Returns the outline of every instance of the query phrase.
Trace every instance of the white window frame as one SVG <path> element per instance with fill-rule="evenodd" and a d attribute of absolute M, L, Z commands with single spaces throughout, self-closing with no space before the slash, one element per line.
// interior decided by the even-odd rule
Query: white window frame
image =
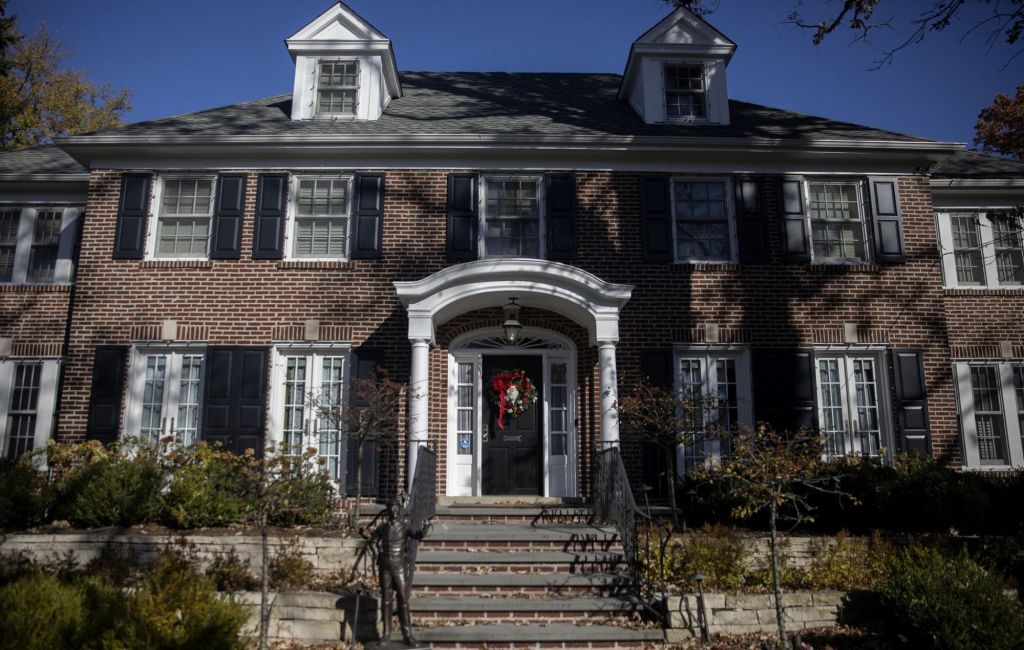
<path fill-rule="evenodd" d="M 198 391 L 196 443 L 202 436 L 203 397 L 206 378 L 207 362 L 206 343 L 168 342 L 138 342 L 131 347 L 124 424 L 121 436 L 136 438 L 143 444 L 151 444 L 143 439 L 141 432 L 147 364 L 147 359 L 152 356 L 166 356 L 168 359 L 164 381 L 165 385 L 162 403 L 161 440 L 173 437 L 176 444 L 185 442 L 177 438 L 176 421 L 180 398 L 182 360 L 184 356 L 202 356 Z"/>
<path fill-rule="evenodd" d="M 478 259 L 547 259 L 546 224 L 547 220 L 546 209 L 546 201 L 544 177 L 540 175 L 530 174 L 485 174 L 480 177 L 478 197 Z M 489 180 L 533 181 L 537 183 L 538 221 L 538 258 L 519 258 L 508 256 L 489 256 L 486 251 L 486 230 L 487 216 L 486 212 L 487 200 L 487 184 Z"/>
<path fill-rule="evenodd" d="M 671 213 L 673 257 L 676 263 L 685 264 L 735 264 L 738 260 L 738 240 L 734 193 L 732 179 L 722 176 L 705 177 L 693 176 L 677 176 L 671 178 L 670 187 L 670 205 Z M 678 229 L 676 209 L 675 186 L 677 182 L 702 182 L 706 183 L 719 182 L 724 185 L 726 207 L 729 248 L 729 255 L 727 259 L 686 258 L 678 256 Z"/>
<path fill-rule="evenodd" d="M 173 173 L 171 174 L 160 174 L 156 177 L 153 187 L 149 213 L 147 220 L 148 226 L 146 248 L 146 259 L 164 261 L 202 261 L 209 260 L 210 245 L 213 232 L 213 222 L 216 208 L 218 184 L 216 175 L 205 173 Z M 202 255 L 184 256 L 178 255 L 161 255 L 157 253 L 162 205 L 162 200 L 165 184 L 169 180 L 211 180 L 211 197 L 207 235 L 205 251 Z M 172 215 L 167 218 L 177 218 Z"/>
<path fill-rule="evenodd" d="M 1024 290 L 1024 284 L 999 283 L 994 237 L 994 229 L 989 215 L 997 210 L 985 209 L 964 208 L 936 211 L 936 225 L 942 265 L 943 287 L 948 288 L 975 290 L 1000 289 L 1005 290 Z M 979 236 L 983 264 L 984 282 L 978 285 L 960 284 L 957 276 L 955 254 L 951 220 L 952 216 L 964 216 L 975 215 L 978 219 Z"/>
<path fill-rule="evenodd" d="M 709 123 L 712 110 L 709 83 L 708 66 L 705 61 L 693 60 L 673 60 L 661 62 L 661 76 L 662 90 L 661 95 L 663 115 L 666 122 L 671 123 Z M 690 116 L 670 116 L 668 108 L 667 67 L 700 67 L 702 71 L 703 89 L 704 117 Z"/>
<path fill-rule="evenodd" d="M 359 115 L 362 94 L 364 62 L 358 57 L 318 57 L 313 62 L 312 71 L 313 81 L 311 89 L 311 113 L 314 118 L 325 119 L 356 119 Z M 356 72 L 355 100 L 352 113 L 320 112 L 319 105 L 320 75 L 319 70 L 322 63 L 355 63 L 357 67 Z"/>
<path fill-rule="evenodd" d="M 351 394 L 352 374 L 352 352 L 350 343 L 326 342 L 319 343 L 301 342 L 279 342 L 274 344 L 271 376 L 272 382 L 270 394 L 269 425 L 270 440 L 279 448 L 284 442 L 284 435 L 287 359 L 291 357 L 305 357 L 307 361 L 307 403 L 303 413 L 305 440 L 304 448 L 316 448 L 319 456 L 320 440 L 316 420 L 308 406 L 309 393 L 320 390 L 324 357 L 343 357 L 341 402 L 347 406 Z M 332 479 L 340 490 L 344 488 L 347 438 L 342 431 L 339 446 L 339 479 Z M 304 450 L 292 452 L 301 454 Z"/>
<path fill-rule="evenodd" d="M 815 405 L 819 428 L 823 431 L 823 401 L 819 361 L 825 359 L 838 359 L 841 384 L 841 404 L 844 420 L 848 429 L 856 426 L 854 373 L 853 362 L 857 360 L 870 360 L 874 363 L 876 379 L 875 386 L 879 428 L 878 454 L 865 454 L 872 457 L 887 459 L 891 458 L 894 448 L 894 428 L 887 354 L 885 349 L 859 346 L 828 346 L 815 349 L 814 360 Z M 854 431 L 847 431 L 849 439 L 844 439 L 844 450 L 842 454 L 830 454 L 827 448 L 823 450 L 823 459 L 828 460 L 833 458 L 856 457 L 864 455 Z M 849 451 L 845 444 L 850 441 L 856 442 L 856 447 Z"/>
<path fill-rule="evenodd" d="M 8 418 L 17 366 L 24 364 L 41 364 L 41 373 L 36 408 L 36 421 L 33 444 L 33 449 L 43 449 L 51 438 L 55 427 L 56 403 L 61 363 L 60 358 L 30 357 L 9 357 L 0 360 L 0 457 L 6 458 L 9 445 L 9 425 Z M 45 467 L 45 459 L 37 459 L 37 468 Z"/>
<path fill-rule="evenodd" d="M 699 346 L 677 346 L 674 351 L 674 385 L 681 397 L 682 385 L 682 361 L 687 360 L 698 360 L 701 364 L 702 386 L 702 397 L 713 399 L 717 396 L 717 361 L 721 359 L 734 360 L 736 367 L 736 390 L 739 427 L 754 427 L 750 351 L 747 346 L 717 345 L 703 345 Z M 694 453 L 684 444 L 678 445 L 676 450 L 678 471 L 682 476 L 688 469 L 690 460 L 698 455 L 703 457 L 706 465 L 720 463 L 722 458 L 721 440 L 703 440 L 703 449 Z M 704 418 L 717 421 L 717 407 Z"/>
<path fill-rule="evenodd" d="M 353 224 L 352 214 L 354 203 L 354 175 L 346 172 L 336 173 L 306 173 L 292 174 L 289 183 L 289 189 L 284 248 L 285 260 L 312 262 L 327 261 L 342 262 L 350 260 Z M 298 215 L 298 191 L 300 180 L 320 179 L 343 180 L 347 182 L 346 207 L 344 217 L 347 221 L 344 251 L 341 256 L 295 256 L 294 251 L 294 243 L 297 236 L 296 232 Z"/>
<path fill-rule="evenodd" d="M 980 471 L 1003 471 L 1024 467 L 1024 451 L 1022 445 L 1018 409 L 1022 408 L 1017 402 L 1013 380 L 1013 366 L 1024 365 L 1024 359 L 990 359 L 988 360 L 958 360 L 953 363 L 953 369 L 957 395 L 957 409 L 964 454 L 963 465 L 964 469 Z M 1000 395 L 1008 459 L 1008 464 L 982 464 L 978 446 L 973 393 L 970 372 L 972 366 L 996 366 L 1000 384 Z"/>
<path fill-rule="evenodd" d="M 10 280 L 0 281 L 0 284 L 19 284 L 38 285 L 67 284 L 72 282 L 74 269 L 73 253 L 76 242 L 79 215 L 84 211 L 83 206 L 63 204 L 59 203 L 9 204 L 0 204 L 0 210 L 20 210 L 15 249 L 14 263 Z M 34 238 L 37 213 L 46 211 L 62 211 L 61 227 L 56 265 L 53 279 L 48 280 L 29 280 L 28 273 Z"/>
<path fill-rule="evenodd" d="M 802 185 L 804 213 L 808 251 L 813 265 L 858 265 L 871 263 L 873 259 L 873 242 L 869 226 L 869 219 L 874 217 L 869 211 L 867 188 L 865 179 L 859 178 L 826 177 L 804 177 Z M 813 219 L 811 213 L 809 184 L 855 185 L 857 192 L 857 200 L 859 208 L 864 250 L 864 258 L 837 258 L 817 257 L 814 252 Z"/>

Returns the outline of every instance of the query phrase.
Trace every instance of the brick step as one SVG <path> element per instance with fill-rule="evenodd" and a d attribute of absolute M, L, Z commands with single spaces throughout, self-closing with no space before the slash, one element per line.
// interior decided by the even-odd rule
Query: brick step
<path fill-rule="evenodd" d="M 427 625 L 435 621 L 457 621 L 478 624 L 490 624 L 500 622 L 575 623 L 604 621 L 611 623 L 624 623 L 638 616 L 639 606 L 634 598 L 623 596 L 586 596 L 539 598 L 462 596 L 416 596 L 410 600 L 410 607 L 415 624 Z"/>
<path fill-rule="evenodd" d="M 510 550 L 501 551 L 489 550 L 476 552 L 468 550 L 423 550 L 417 555 L 416 572 L 440 572 L 474 574 L 506 572 L 511 573 L 619 573 L 627 569 L 622 553 L 614 551 L 577 552 L 557 550 L 541 550 L 517 552 Z"/>
<path fill-rule="evenodd" d="M 514 549 L 520 552 L 540 550 L 589 551 L 612 551 L 621 548 L 615 528 L 582 524 L 534 525 L 527 523 L 510 523 L 442 522 L 435 526 L 421 544 L 421 550 L 461 549 L 493 550 L 498 549 Z"/>
<path fill-rule="evenodd" d="M 413 592 L 418 595 L 450 596 L 455 595 L 518 595 L 534 598 L 539 597 L 595 594 L 604 596 L 626 592 L 631 586 L 631 580 L 624 575 L 555 573 L 546 574 L 530 573 L 523 574 L 503 572 L 496 573 L 470 574 L 443 572 L 421 572 L 414 575 Z"/>
<path fill-rule="evenodd" d="M 664 632 L 659 629 L 630 629 L 621 627 L 593 625 L 581 626 L 561 624 L 544 625 L 528 625 L 497 624 L 493 625 L 453 625 L 415 630 L 417 640 L 429 644 L 434 648 L 486 648 L 490 649 L 521 648 L 626 648 L 635 649 L 660 647 L 664 641 Z"/>
<path fill-rule="evenodd" d="M 488 523 L 580 524 L 591 524 L 595 520 L 590 508 L 580 506 L 564 505 L 525 506 L 491 505 L 453 505 L 438 507 L 437 518 L 443 521 L 470 521 Z"/>

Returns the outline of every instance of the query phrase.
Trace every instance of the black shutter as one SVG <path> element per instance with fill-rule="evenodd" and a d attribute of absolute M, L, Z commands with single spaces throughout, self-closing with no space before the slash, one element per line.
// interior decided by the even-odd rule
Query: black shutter
<path fill-rule="evenodd" d="M 471 261 L 477 259 L 478 243 L 478 178 L 476 174 L 449 174 L 448 179 L 447 208 L 447 232 L 446 252 L 448 261 Z"/>
<path fill-rule="evenodd" d="M 803 189 L 804 184 L 802 178 L 785 178 L 780 182 L 779 203 L 781 218 L 781 237 L 784 260 L 791 262 L 809 262 L 811 258 Z"/>
<path fill-rule="evenodd" d="M 128 346 L 98 346 L 95 352 L 86 433 L 87 439 L 109 443 L 118 439 L 120 417 L 125 385 L 125 373 L 128 350 Z"/>
<path fill-rule="evenodd" d="M 655 386 L 670 389 L 674 384 L 674 351 L 669 347 L 663 348 L 646 349 L 641 351 L 641 373 Z"/>
<path fill-rule="evenodd" d="M 868 182 L 870 190 L 872 215 L 874 223 L 875 249 L 875 260 L 884 263 L 900 263 L 906 260 L 897 182 L 897 178 L 869 178 Z"/>
<path fill-rule="evenodd" d="M 670 180 L 666 174 L 655 176 L 642 176 L 640 180 L 640 205 L 642 225 L 644 260 L 649 261 L 664 262 L 673 260 L 671 222 Z"/>
<path fill-rule="evenodd" d="M 208 347 L 206 358 L 202 429 L 202 438 L 211 443 L 220 443 L 228 450 L 241 454 L 247 449 L 254 449 L 258 455 L 262 454 L 265 423 L 267 394 L 268 351 L 265 347 Z"/>
<path fill-rule="evenodd" d="M 363 496 L 379 496 L 380 462 L 380 440 L 366 439 L 363 444 L 362 463 L 362 487 L 361 492 Z M 377 377 L 377 369 L 384 360 L 384 350 L 379 348 L 361 347 L 353 352 L 353 379 L 372 381 Z M 356 494 L 356 441 L 350 438 L 347 445 L 345 462 L 346 472 L 345 482 L 347 495 Z M 353 395 L 350 404 L 354 407 L 365 405 L 365 401 Z"/>
<path fill-rule="evenodd" d="M 240 259 L 246 179 L 245 174 L 223 174 L 218 176 L 217 184 L 215 212 L 213 216 L 210 259 Z"/>
<path fill-rule="evenodd" d="M 122 181 L 114 244 L 113 259 L 140 259 L 144 258 L 147 218 L 150 198 L 151 174 L 123 174 Z"/>
<path fill-rule="evenodd" d="M 895 394 L 894 406 L 897 438 L 897 443 L 900 451 L 918 453 L 926 456 L 930 454 L 930 431 L 927 404 L 927 389 L 924 374 L 922 351 L 915 349 L 892 349 L 891 355 Z"/>
<path fill-rule="evenodd" d="M 384 189 L 384 173 L 366 173 L 355 175 L 355 208 L 353 216 L 353 242 L 351 259 L 380 259 L 382 251 Z"/>
<path fill-rule="evenodd" d="M 814 431 L 817 427 L 816 393 L 814 377 L 815 363 L 812 351 L 803 349 L 754 349 L 752 353 L 751 370 L 752 376 L 755 420 L 759 423 L 764 422 L 780 431 L 796 431 L 802 428 Z"/>
<path fill-rule="evenodd" d="M 572 260 L 576 253 L 576 183 L 574 174 L 547 174 L 546 179 L 546 193 L 545 197 L 547 236 L 547 258 L 553 260 Z"/>
<path fill-rule="evenodd" d="M 735 179 L 735 200 L 739 254 L 739 262 L 744 263 L 764 262 L 768 260 L 768 243 L 767 218 L 764 212 L 761 191 L 761 183 L 758 179 L 741 177 Z"/>
<path fill-rule="evenodd" d="M 258 178 L 256 211 L 252 255 L 252 259 L 283 259 L 283 251 L 287 174 L 261 174 Z"/>

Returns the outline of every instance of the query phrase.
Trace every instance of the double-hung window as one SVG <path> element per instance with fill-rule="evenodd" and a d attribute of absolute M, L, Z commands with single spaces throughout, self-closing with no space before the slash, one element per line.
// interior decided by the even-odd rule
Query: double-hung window
<path fill-rule="evenodd" d="M 59 371 L 59 361 L 52 359 L 32 359 L 11 358 L 0 361 L 0 450 L 3 458 L 14 460 L 43 446 L 50 437 L 53 425 L 56 390 Z"/>
<path fill-rule="evenodd" d="M 1024 286 L 1024 233 L 1020 216 L 1000 212 L 964 211 L 938 213 L 937 221 L 943 265 L 944 284 L 948 287 L 973 287 L 988 288 Z"/>
<path fill-rule="evenodd" d="M 161 178 L 154 251 L 154 258 L 207 258 L 208 246 L 214 202 L 214 187 L 215 181 L 214 177 L 166 176 Z"/>
<path fill-rule="evenodd" d="M 683 420 L 688 422 L 687 430 L 682 432 L 683 442 L 678 451 L 680 471 L 688 471 L 710 462 L 720 462 L 723 451 L 721 441 L 711 434 L 713 430 L 734 431 L 753 424 L 750 382 L 749 357 L 745 350 L 688 349 L 677 351 L 676 387 L 685 406 Z"/>
<path fill-rule="evenodd" d="M 359 62 L 355 60 L 320 60 L 317 65 L 316 114 L 331 116 L 354 116 L 357 110 L 359 75 Z"/>
<path fill-rule="evenodd" d="M 290 256 L 295 259 L 343 259 L 347 257 L 350 223 L 352 177 L 340 175 L 320 175 L 316 176 L 294 176 L 291 207 L 292 221 L 290 233 L 291 242 L 289 246 Z"/>
<path fill-rule="evenodd" d="M 725 179 L 672 179 L 672 206 L 675 223 L 676 260 L 686 262 L 726 262 L 734 260 L 735 223 L 728 183 Z"/>
<path fill-rule="evenodd" d="M 706 84 L 704 64 L 697 63 L 693 64 L 664 64 L 664 80 L 666 117 L 670 120 L 680 120 L 703 119 L 707 117 Z"/>
<path fill-rule="evenodd" d="M 862 185 L 858 182 L 820 182 L 811 180 L 807 183 L 812 253 L 812 259 L 817 262 L 848 261 L 866 261 L 866 227 Z"/>
<path fill-rule="evenodd" d="M 837 354 L 823 353 L 816 355 L 816 371 L 819 424 L 825 439 L 824 455 L 828 458 L 859 455 L 876 456 L 889 446 L 889 420 L 883 400 L 885 395 L 884 367 L 878 354 L 850 352 Z"/>
<path fill-rule="evenodd" d="M 483 239 L 483 257 L 512 257 L 541 258 L 543 253 L 542 218 L 542 185 L 540 177 L 484 177 L 481 201 L 481 212 Z"/>
<path fill-rule="evenodd" d="M 272 425 L 279 440 L 286 445 L 291 454 L 300 455 L 310 448 L 317 450 L 330 479 L 339 480 L 344 478 L 347 437 L 342 428 L 342 410 L 345 406 L 348 359 L 348 348 L 306 349 L 282 347 L 277 350 L 275 367 L 274 406 L 272 413 Z"/>
<path fill-rule="evenodd" d="M 37 283 L 70 282 L 73 275 L 72 252 L 77 219 L 81 211 L 79 207 L 30 206 L 0 208 L 0 282 L 11 283 Z"/>
<path fill-rule="evenodd" d="M 956 377 L 961 430 L 963 435 L 964 465 L 969 468 L 1005 469 L 1012 467 L 1024 467 L 1024 454 L 1021 437 L 1024 430 L 1024 361 L 964 361 L 953 364 Z"/>
<path fill-rule="evenodd" d="M 157 446 L 161 441 L 170 439 L 177 444 L 190 445 L 197 441 L 199 434 L 200 404 L 205 353 L 201 347 L 191 348 L 137 347 L 133 350 L 125 424 L 125 435 L 138 438 L 142 443 Z"/>

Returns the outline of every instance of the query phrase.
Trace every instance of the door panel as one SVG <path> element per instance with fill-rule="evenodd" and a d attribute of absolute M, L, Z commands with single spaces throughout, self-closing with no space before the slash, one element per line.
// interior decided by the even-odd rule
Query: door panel
<path fill-rule="evenodd" d="M 484 495 L 543 495 L 542 453 L 543 417 L 543 374 L 542 356 L 484 356 L 482 362 L 482 374 L 484 394 L 483 414 L 486 425 L 482 451 L 482 490 Z M 516 419 L 504 418 L 504 430 L 498 427 L 498 408 L 492 404 L 490 393 L 491 380 L 496 374 L 513 369 L 522 369 L 538 391 L 538 401 L 528 410 Z"/>

